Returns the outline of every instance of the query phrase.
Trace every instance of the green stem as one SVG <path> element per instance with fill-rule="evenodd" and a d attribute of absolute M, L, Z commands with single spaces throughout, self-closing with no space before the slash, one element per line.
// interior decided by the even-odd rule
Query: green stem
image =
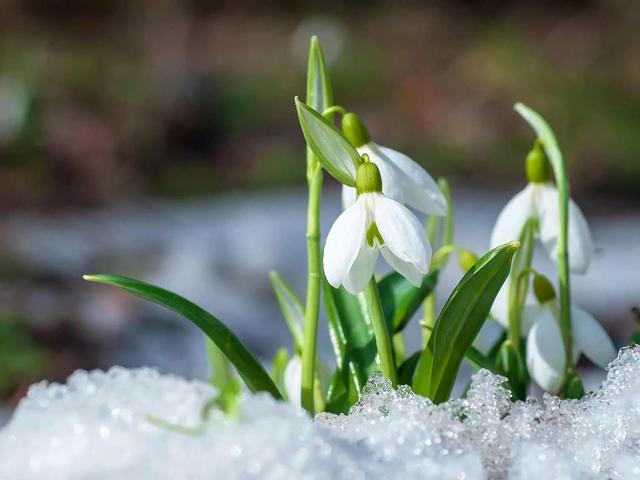
<path fill-rule="evenodd" d="M 308 267 L 307 295 L 306 300 L 302 359 L 301 400 L 302 407 L 312 414 L 314 413 L 314 399 L 315 365 L 317 353 L 317 340 L 321 279 L 320 215 L 320 202 L 323 179 L 322 169 L 316 159 L 310 158 L 308 164 L 308 183 L 309 195 L 307 215 L 307 231 L 306 235 L 307 243 Z"/>
<path fill-rule="evenodd" d="M 210 383 L 220 391 L 224 389 L 233 379 L 233 374 L 231 365 L 229 360 L 215 344 L 212 340 L 205 336 L 205 338 L 210 369 Z"/>
<path fill-rule="evenodd" d="M 314 389 L 316 378 L 317 342 L 319 309 L 322 273 L 320 235 L 320 203 L 323 179 L 322 167 L 307 145 L 306 164 L 306 172 L 309 194 L 307 214 L 307 251 L 308 273 L 303 341 L 301 390 L 301 404 L 312 416 L 315 412 Z M 309 58 L 307 73 L 307 92 L 306 103 L 312 108 L 318 111 L 324 111 L 333 105 L 333 97 L 331 85 L 324 57 L 317 37 L 313 36 L 310 41 Z M 329 112 L 324 117 L 333 122 L 333 113 Z"/>
<path fill-rule="evenodd" d="M 520 353 L 521 347 L 521 318 L 529 286 L 529 274 L 532 270 L 531 266 L 533 255 L 534 237 L 538 223 L 537 218 L 531 217 L 525 223 L 520 233 L 519 240 L 522 247 L 515 253 L 509 278 L 508 291 L 508 338 L 517 352 Z"/>
<path fill-rule="evenodd" d="M 368 316 L 373 329 L 382 372 L 392 383 L 394 387 L 397 385 L 396 371 L 394 359 L 392 341 L 388 326 L 385 319 L 376 281 L 375 278 L 372 277 L 364 291 L 359 295 L 359 299 L 363 308 L 363 313 Z"/>
<path fill-rule="evenodd" d="M 564 162 L 558 162 L 553 164 L 556 183 L 558 191 L 559 213 L 559 233 L 557 247 L 557 269 L 559 282 L 560 310 L 560 327 L 562 332 L 565 350 L 565 367 L 567 375 L 573 371 L 572 335 L 571 330 L 571 314 L 570 307 L 571 303 L 570 292 L 570 280 L 568 254 L 568 210 L 570 191 L 565 169 Z"/>

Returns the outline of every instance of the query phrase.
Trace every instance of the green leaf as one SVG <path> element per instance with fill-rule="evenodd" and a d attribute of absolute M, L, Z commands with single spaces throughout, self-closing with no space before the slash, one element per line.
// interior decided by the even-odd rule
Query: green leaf
<path fill-rule="evenodd" d="M 333 372 L 330 382 L 329 388 L 327 392 L 327 400 L 325 408 L 325 411 L 336 414 L 346 414 L 355 401 L 357 401 L 357 397 L 354 399 L 350 393 L 348 388 L 345 383 L 344 369 L 339 367 Z"/>
<path fill-rule="evenodd" d="M 334 324 L 341 332 L 344 337 L 344 355 L 342 366 L 348 379 L 351 394 L 357 399 L 370 374 L 377 369 L 376 359 L 377 355 L 377 350 L 372 326 L 367 322 L 361 311 L 357 298 L 350 294 L 343 288 L 334 289 L 324 278 L 323 283 L 323 296 L 328 319 L 330 325 Z"/>
<path fill-rule="evenodd" d="M 333 94 L 328 70 L 318 38 L 315 36 L 311 36 L 308 59 L 307 82 L 307 91 L 306 104 L 313 109 L 321 112 L 333 105 Z"/>
<path fill-rule="evenodd" d="M 492 359 L 485 355 L 473 346 L 469 346 L 465 352 L 465 356 L 468 362 L 477 370 L 484 368 L 494 373 L 498 373 L 497 372 L 496 366 Z"/>
<path fill-rule="evenodd" d="M 211 339 L 205 336 L 207 350 L 210 369 L 210 383 L 219 391 L 223 390 L 234 380 L 231 365 L 227 357 L 217 346 Z"/>
<path fill-rule="evenodd" d="M 281 348 L 276 351 L 272 365 L 271 374 L 274 382 L 280 391 L 286 396 L 286 390 L 284 380 L 284 376 L 288 362 L 288 350 L 285 348 Z"/>
<path fill-rule="evenodd" d="M 251 391 L 255 392 L 264 391 L 269 392 L 275 399 L 282 399 L 281 393 L 263 367 L 231 330 L 215 317 L 190 301 L 176 294 L 153 285 L 125 277 L 99 274 L 100 275 L 84 275 L 84 279 L 90 281 L 119 287 L 139 297 L 161 305 L 183 316 L 192 322 L 205 333 L 226 356 L 234 366 L 236 370 Z"/>
<path fill-rule="evenodd" d="M 435 288 L 438 278 L 439 271 L 432 271 L 423 277 L 422 283 L 420 287 L 415 287 L 399 273 L 393 272 L 383 278 L 378 284 L 381 299 L 385 318 L 389 326 L 392 333 L 397 333 L 403 330 L 411 318 L 421 305 L 423 301 Z"/>
<path fill-rule="evenodd" d="M 332 124 L 319 113 L 296 98 L 295 103 L 301 128 L 308 145 L 322 166 L 335 178 L 344 185 L 355 187 L 356 170 L 362 158 L 351 144 Z"/>
<path fill-rule="evenodd" d="M 271 284 L 282 312 L 284 318 L 288 328 L 292 336 L 295 352 L 301 355 L 303 343 L 304 309 L 301 302 L 295 293 L 276 271 L 271 271 L 270 276 Z"/>
<path fill-rule="evenodd" d="M 486 254 L 467 272 L 451 294 L 435 323 L 432 334 L 419 362 L 413 384 L 413 391 L 429 398 L 437 404 L 447 400 L 453 387 L 462 359 L 486 320 L 495 297 L 509 274 L 512 258 L 519 245 L 516 241 L 495 248 Z"/>
<path fill-rule="evenodd" d="M 421 349 L 410 356 L 402 362 L 398 369 L 398 385 L 411 385 L 415 371 L 422 353 Z"/>

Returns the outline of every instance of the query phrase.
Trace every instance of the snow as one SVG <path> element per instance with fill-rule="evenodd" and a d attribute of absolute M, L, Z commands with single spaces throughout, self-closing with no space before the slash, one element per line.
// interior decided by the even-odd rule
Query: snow
<path fill-rule="evenodd" d="M 244 395 L 239 419 L 227 419 L 216 411 L 199 432 L 183 433 L 159 424 L 156 418 L 174 425 L 196 427 L 202 424 L 201 409 L 215 394 L 214 389 L 205 383 L 159 373 L 151 369 L 129 370 L 117 367 L 107 371 L 75 372 L 64 385 L 42 383 L 33 386 L 8 425 L 0 433 L 0 480 L 58 479 L 87 480 L 132 478 L 141 479 L 366 479 L 541 479 L 628 479 L 640 477 L 640 347 L 624 348 L 612 364 L 601 388 L 580 401 L 564 401 L 548 395 L 543 401 L 510 402 L 508 393 L 501 385 L 503 379 L 483 370 L 476 374 L 466 399 L 455 399 L 437 406 L 413 393 L 406 385 L 395 390 L 379 375 L 374 375 L 349 415 L 319 414 L 313 421 L 292 404 L 277 402 L 266 395 Z"/>

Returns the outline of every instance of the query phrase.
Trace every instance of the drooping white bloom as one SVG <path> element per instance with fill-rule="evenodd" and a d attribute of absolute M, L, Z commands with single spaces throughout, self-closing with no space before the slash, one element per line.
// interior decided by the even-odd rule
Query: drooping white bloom
<path fill-rule="evenodd" d="M 342 123 L 342 128 L 345 135 L 356 148 L 360 155 L 367 155 L 371 161 L 378 167 L 382 180 L 382 191 L 386 196 L 417 210 L 423 213 L 444 216 L 447 210 L 446 199 L 434 179 L 417 163 L 406 155 L 373 142 L 366 127 L 360 118 L 351 112 L 344 115 Z M 343 189 L 343 205 L 345 209 L 353 205 L 356 199 L 356 189 L 345 185 Z"/>
<path fill-rule="evenodd" d="M 373 163 L 377 165 L 381 174 L 383 186 L 383 192 L 386 196 L 417 210 L 423 213 L 444 216 L 447 210 L 446 199 L 435 181 L 427 171 L 409 157 L 392 149 L 370 142 L 356 149 L 361 154 L 367 154 Z M 344 209 L 355 203 L 356 195 L 356 189 L 348 186 L 343 186 L 342 196 Z"/>
<path fill-rule="evenodd" d="M 543 277 L 537 286 L 535 279 L 527 294 L 520 318 L 521 335 L 527 338 L 527 368 L 532 379 L 546 391 L 555 393 L 561 386 L 564 379 L 565 365 L 565 351 L 560 326 L 560 303 L 550 282 Z M 604 368 L 616 357 L 616 350 L 612 341 L 602 326 L 591 314 L 572 304 L 571 309 L 572 350 L 574 365 L 582 353 L 596 365 Z M 491 313 L 493 318 L 508 329 L 508 289 L 503 287 L 496 298 Z"/>
<path fill-rule="evenodd" d="M 335 287 L 342 285 L 353 295 L 362 291 L 372 277 L 379 251 L 391 266 L 416 286 L 420 286 L 423 276 L 427 273 L 431 257 L 431 247 L 426 237 L 423 227 L 416 217 L 403 205 L 379 192 L 367 192 L 359 195 L 355 202 L 339 216 L 329 232 L 325 246 L 323 262 L 326 277 L 330 284 Z"/>
<path fill-rule="evenodd" d="M 532 215 L 539 219 L 539 237 L 545 250 L 550 257 L 555 261 L 559 230 L 558 192 L 556 187 L 549 183 L 537 183 L 531 182 L 508 202 L 499 215 L 491 236 L 491 248 L 518 239 L 525 223 Z M 568 232 L 569 267 L 573 273 L 585 273 L 589 266 L 593 251 L 593 243 L 589 227 L 581 210 L 571 199 L 569 203 Z"/>
<path fill-rule="evenodd" d="M 564 379 L 565 363 L 565 352 L 560 328 L 558 323 L 560 306 L 557 298 L 538 305 L 529 305 L 523 318 L 523 327 L 525 322 L 531 326 L 527 336 L 527 367 L 531 376 L 540 387 L 549 392 L 556 392 L 561 386 Z M 593 316 L 579 307 L 572 305 L 571 309 L 573 345 L 572 349 L 574 365 L 582 354 L 601 368 L 605 368 L 616 356 L 616 350 L 612 341 L 605 330 Z"/>

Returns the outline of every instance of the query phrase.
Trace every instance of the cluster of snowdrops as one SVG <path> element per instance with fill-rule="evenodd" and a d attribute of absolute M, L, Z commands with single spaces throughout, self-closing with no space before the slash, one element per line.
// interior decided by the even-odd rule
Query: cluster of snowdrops
<path fill-rule="evenodd" d="M 109 275 L 88 275 L 86 279 L 117 286 L 180 313 L 201 328 L 208 339 L 211 380 L 219 393 L 212 406 L 234 413 L 242 382 L 252 391 L 266 391 L 278 399 L 289 399 L 313 414 L 321 411 L 347 412 L 358 399 L 371 373 L 381 371 L 394 385 L 405 384 L 438 404 L 449 399 L 462 361 L 505 376 L 513 399 L 525 399 L 531 380 L 547 391 L 568 398 L 581 398 L 585 391 L 574 367 L 581 353 L 603 369 L 616 355 L 613 343 L 595 318 L 571 303 L 570 273 L 586 273 L 594 250 L 588 225 L 578 206 L 571 200 L 563 159 L 553 132 L 541 116 L 521 103 L 514 108 L 534 130 L 531 151 L 522 153 L 527 185 L 505 205 L 494 226 L 490 251 L 480 257 L 453 242 L 451 198 L 446 180 L 435 181 L 425 169 L 406 155 L 375 143 L 360 116 L 335 103 L 329 75 L 317 38 L 312 38 L 310 44 L 306 99 L 294 101 L 301 128 L 307 143 L 306 166 L 309 196 L 307 222 L 308 282 L 304 303 L 275 271 L 270 278 L 292 338 L 293 354 L 284 348 L 277 352 L 269 373 L 223 322 L 186 299 L 155 286 L 124 277 Z M 323 181 L 327 173 L 343 185 L 343 212 L 338 215 L 323 244 L 319 221 Z M 457 256 L 465 274 L 440 310 L 434 296 L 439 274 L 451 256 Z M 316 349 L 321 305 L 324 309 L 335 359 L 332 367 L 321 360 Z M 492 318 L 504 327 L 504 332 L 489 348 L 478 348 L 474 342 L 484 323 Z M 403 334 L 406 326 L 415 316 L 421 316 L 422 346 L 417 352 L 406 352 Z M 535 269 L 534 248 L 538 241 L 557 266 L 557 278 L 547 278 Z M 394 271 L 386 276 L 375 276 L 379 253 Z M 427 215 L 426 223 L 415 215 Z"/>

